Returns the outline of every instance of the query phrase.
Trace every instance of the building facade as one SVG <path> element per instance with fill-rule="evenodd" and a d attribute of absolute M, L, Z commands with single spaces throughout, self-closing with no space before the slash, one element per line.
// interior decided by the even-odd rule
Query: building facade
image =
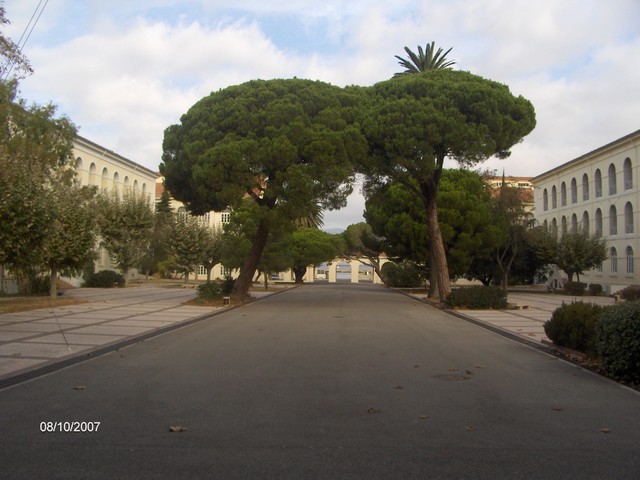
<path fill-rule="evenodd" d="M 128 190 L 140 193 L 147 197 L 151 209 L 154 210 L 156 180 L 159 174 L 85 138 L 78 136 L 74 139 L 73 155 L 75 159 L 77 181 L 82 185 L 96 186 L 102 191 L 110 192 L 116 191 L 121 193 Z M 104 248 L 98 246 L 97 251 L 98 257 L 95 263 L 95 272 L 103 270 L 116 270 L 108 254 Z M 77 286 L 81 283 L 82 279 L 64 279 Z M 133 268 L 129 273 L 129 277 L 134 278 L 138 272 Z"/>
<path fill-rule="evenodd" d="M 535 217 L 538 223 L 560 236 L 567 232 L 583 229 L 590 234 L 600 235 L 606 242 L 608 259 L 595 269 L 581 275 L 581 282 L 601 284 L 607 293 L 614 293 L 628 285 L 640 283 L 640 267 L 636 258 L 640 251 L 640 177 L 639 165 L 640 157 L 640 130 L 632 133 L 555 168 L 531 179 L 535 189 Z M 564 279 L 556 274 L 552 281 L 560 282 Z"/>

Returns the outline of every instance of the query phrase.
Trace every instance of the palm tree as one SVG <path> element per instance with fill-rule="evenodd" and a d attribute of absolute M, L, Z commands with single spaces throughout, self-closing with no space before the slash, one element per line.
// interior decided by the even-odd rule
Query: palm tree
<path fill-rule="evenodd" d="M 438 48 L 435 52 L 435 42 L 431 42 L 431 44 L 427 44 L 423 52 L 422 46 L 418 46 L 418 56 L 406 46 L 404 48 L 409 58 L 405 59 L 397 55 L 395 57 L 399 60 L 399 64 L 407 70 L 394 74 L 395 77 L 412 74 L 424 71 L 438 69 L 450 69 L 456 62 L 447 60 L 446 55 L 453 49 L 451 48 L 443 53 L 442 48 Z"/>

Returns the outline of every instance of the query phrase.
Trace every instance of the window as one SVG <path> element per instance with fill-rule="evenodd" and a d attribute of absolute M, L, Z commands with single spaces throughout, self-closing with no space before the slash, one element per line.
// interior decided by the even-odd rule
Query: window
<path fill-rule="evenodd" d="M 557 208 L 557 191 L 556 186 L 553 186 L 552 189 L 551 199 L 552 201 L 552 208 Z"/>
<path fill-rule="evenodd" d="M 584 174 L 582 178 L 583 201 L 585 201 L 589 200 L 589 184 L 588 175 Z"/>
<path fill-rule="evenodd" d="M 577 203 L 577 196 L 578 198 L 577 189 L 577 183 L 575 178 L 574 177 L 571 181 L 571 203 L 573 204 Z"/>
<path fill-rule="evenodd" d="M 565 182 L 562 182 L 561 187 L 561 195 L 560 193 L 561 199 L 561 206 L 566 206 L 567 204 L 567 191 Z"/>
<path fill-rule="evenodd" d="M 108 170 L 106 167 L 102 169 L 101 187 L 103 190 L 107 190 L 108 186 L 109 176 Z"/>
<path fill-rule="evenodd" d="M 221 221 L 224 225 L 225 224 L 229 223 L 230 219 L 230 213 L 228 212 L 222 212 L 221 217 Z"/>
<path fill-rule="evenodd" d="M 617 210 L 616 208 L 613 204 L 610 208 L 609 215 L 609 234 L 612 235 L 617 235 Z"/>
<path fill-rule="evenodd" d="M 575 213 L 572 215 L 571 222 L 571 232 L 573 233 L 577 233 L 578 229 L 578 225 L 577 216 Z"/>
<path fill-rule="evenodd" d="M 566 235 L 567 231 L 567 220 L 565 216 L 562 216 L 561 221 L 561 234 L 562 236 Z"/>
<path fill-rule="evenodd" d="M 231 269 L 223 266 L 220 267 L 221 276 L 226 277 L 230 277 L 231 275 Z"/>
<path fill-rule="evenodd" d="M 555 218 L 553 218 L 551 224 L 551 232 L 554 237 L 557 237 L 558 235 L 558 229 L 557 222 Z"/>
<path fill-rule="evenodd" d="M 197 274 L 200 275 L 206 275 L 207 272 L 205 266 L 201 265 L 199 265 L 197 269 Z"/>
<path fill-rule="evenodd" d="M 625 220 L 625 233 L 628 234 L 634 232 L 633 209 L 631 202 L 627 202 L 625 206 L 624 216 Z"/>
<path fill-rule="evenodd" d="M 546 188 L 545 188 L 543 192 L 543 210 L 546 211 L 548 210 L 548 192 Z"/>
<path fill-rule="evenodd" d="M 626 255 L 626 265 L 627 274 L 633 274 L 634 272 L 634 253 L 632 247 L 628 246 L 625 251 Z"/>
<path fill-rule="evenodd" d="M 547 232 L 549 231 L 549 227 L 548 220 L 545 219 L 543 223 L 543 228 L 545 232 Z"/>
<path fill-rule="evenodd" d="M 595 233 L 598 237 L 602 236 L 603 230 L 603 222 L 602 213 L 601 209 L 598 208 L 595 213 Z"/>
<path fill-rule="evenodd" d="M 617 273 L 617 250 L 613 246 L 610 250 L 610 261 L 611 273 Z"/>
<path fill-rule="evenodd" d="M 633 182 L 632 167 L 630 158 L 626 158 L 623 165 L 624 188 L 626 190 L 633 189 Z"/>
<path fill-rule="evenodd" d="M 589 215 L 587 211 L 586 210 L 583 214 L 582 219 L 582 229 L 588 236 L 590 228 L 589 227 Z"/>
<path fill-rule="evenodd" d="M 595 187 L 595 194 L 596 198 L 601 197 L 602 195 L 602 177 L 601 172 L 598 168 L 595 173 L 595 181 L 594 179 Z"/>
<path fill-rule="evenodd" d="M 616 171 L 615 167 L 612 163 L 609 167 L 608 171 L 609 191 L 609 195 L 615 195 L 617 192 Z"/>

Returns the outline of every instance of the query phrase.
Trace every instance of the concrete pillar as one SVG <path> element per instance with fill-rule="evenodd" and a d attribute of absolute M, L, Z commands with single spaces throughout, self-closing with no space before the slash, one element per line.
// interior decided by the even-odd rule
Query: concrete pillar
<path fill-rule="evenodd" d="M 337 279 L 336 270 L 337 266 L 337 262 L 334 262 L 328 265 L 328 282 L 331 283 L 336 283 Z"/>

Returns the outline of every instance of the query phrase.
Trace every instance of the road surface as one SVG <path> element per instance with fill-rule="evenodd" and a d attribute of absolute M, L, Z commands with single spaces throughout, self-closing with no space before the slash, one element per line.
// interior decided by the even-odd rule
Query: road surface
<path fill-rule="evenodd" d="M 233 479 L 441 479 L 593 478 L 624 479 L 640 477 L 640 397 L 638 393 L 523 345 L 376 285 L 306 285 L 77 365 L 0 391 L 0 478 L 108 478 L 129 479 L 194 478 Z M 63 432 L 73 426 L 93 432 Z"/>

